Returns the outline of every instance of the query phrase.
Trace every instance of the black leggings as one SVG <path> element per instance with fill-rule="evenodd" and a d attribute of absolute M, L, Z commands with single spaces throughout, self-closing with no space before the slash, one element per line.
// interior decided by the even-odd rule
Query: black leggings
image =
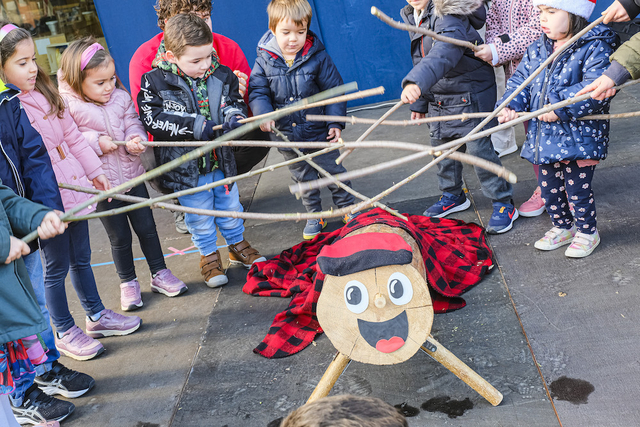
<path fill-rule="evenodd" d="M 151 209 L 147 207 L 118 215 L 100 218 L 110 240 L 113 260 L 121 282 L 131 281 L 136 278 L 132 248 L 132 236 L 129 221 L 137 236 L 151 272 L 153 275 L 166 267 L 153 216 Z M 123 207 L 132 204 L 130 203 L 113 199 L 111 202 L 103 201 L 97 204 L 97 212 Z M 148 191 L 143 183 L 131 189 L 126 195 L 149 198 Z"/>

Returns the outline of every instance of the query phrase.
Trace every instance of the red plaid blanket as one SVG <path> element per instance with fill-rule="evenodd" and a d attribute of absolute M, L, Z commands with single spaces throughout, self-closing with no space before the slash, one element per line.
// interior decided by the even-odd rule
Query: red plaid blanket
<path fill-rule="evenodd" d="M 380 209 L 376 208 L 355 218 L 342 228 L 330 233 L 322 233 L 312 240 L 300 243 L 268 261 L 254 264 L 249 272 L 243 290 L 247 294 L 262 296 L 293 297 L 287 309 L 276 316 L 266 337 L 253 351 L 267 358 L 282 358 L 296 353 L 307 347 L 322 330 L 316 318 L 316 305 L 323 285 L 324 275 L 316 270 L 316 257 L 323 246 L 330 244 L 354 230 L 371 224 L 380 223 L 406 230 L 418 242 L 425 265 L 435 312 L 442 313 L 462 308 L 467 304 L 460 296 L 481 280 L 492 264 L 492 253 L 486 242 L 484 231 L 480 226 L 457 220 L 431 218 L 415 215 L 405 215 L 410 220 L 404 221 Z"/>

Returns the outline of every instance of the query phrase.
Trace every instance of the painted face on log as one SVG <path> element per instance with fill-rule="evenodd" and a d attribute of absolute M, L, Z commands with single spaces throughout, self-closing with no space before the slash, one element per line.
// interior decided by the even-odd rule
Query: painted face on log
<path fill-rule="evenodd" d="M 317 315 L 321 326 L 337 350 L 354 360 L 365 363 L 384 365 L 400 363 L 414 355 L 429 335 L 433 319 L 433 308 L 424 274 L 424 267 L 418 250 L 412 252 L 412 246 L 398 234 L 372 233 L 365 232 L 356 237 L 367 240 L 363 250 L 362 243 L 348 236 L 341 240 L 344 248 L 354 248 L 354 242 L 358 250 L 337 253 L 345 256 L 332 259 L 328 267 L 327 257 L 323 257 L 323 251 L 319 256 L 319 265 L 326 276 L 317 307 Z M 375 267 L 358 271 L 354 265 Z M 337 269 L 351 274 L 338 275 Z M 379 265 L 390 261 L 392 265 Z M 407 238 L 406 233 L 399 230 Z M 416 243 L 409 237 L 411 243 Z"/>

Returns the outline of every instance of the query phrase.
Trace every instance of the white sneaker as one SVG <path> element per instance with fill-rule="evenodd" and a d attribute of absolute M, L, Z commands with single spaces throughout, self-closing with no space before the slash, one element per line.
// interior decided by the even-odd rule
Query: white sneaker
<path fill-rule="evenodd" d="M 536 249 L 548 251 L 553 250 L 565 245 L 572 243 L 573 239 L 576 234 L 576 229 L 573 225 L 571 229 L 562 229 L 558 227 L 554 227 L 544 234 L 546 235 L 533 244 Z"/>
<path fill-rule="evenodd" d="M 565 256 L 573 258 L 580 258 L 585 257 L 591 254 L 600 243 L 600 239 L 598 231 L 593 234 L 586 234 L 579 232 L 576 233 L 572 243 L 565 252 Z"/>

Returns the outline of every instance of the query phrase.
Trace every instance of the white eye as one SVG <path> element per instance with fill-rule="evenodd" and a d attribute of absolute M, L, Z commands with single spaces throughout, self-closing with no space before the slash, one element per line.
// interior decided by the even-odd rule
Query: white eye
<path fill-rule="evenodd" d="M 365 311 L 368 306 L 369 298 L 367 288 L 360 282 L 354 280 L 349 282 L 345 285 L 344 296 L 346 305 L 349 310 L 355 314 L 359 314 Z"/>
<path fill-rule="evenodd" d="M 390 277 L 388 283 L 388 291 L 391 302 L 397 305 L 404 305 L 410 302 L 413 296 L 413 288 L 411 282 L 407 276 L 399 272 L 395 272 Z"/>

